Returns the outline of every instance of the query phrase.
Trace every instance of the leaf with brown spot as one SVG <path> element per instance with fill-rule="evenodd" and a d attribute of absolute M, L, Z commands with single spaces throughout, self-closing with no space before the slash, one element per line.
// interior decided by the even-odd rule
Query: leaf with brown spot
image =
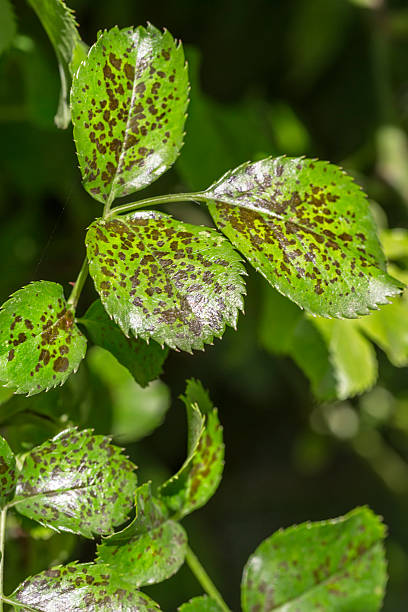
<path fill-rule="evenodd" d="M 280 157 L 246 164 L 228 173 L 203 193 L 208 199 L 210 212 L 217 226 L 274 287 L 309 312 L 327 317 L 350 318 L 366 314 L 380 305 L 388 303 L 388 298 L 400 293 L 402 284 L 385 272 L 385 261 L 365 195 L 359 186 L 337 166 L 324 162 L 301 158 Z"/>
<path fill-rule="evenodd" d="M 168 349 L 160 347 L 154 340 L 148 344 L 143 339 L 126 338 L 120 329 L 108 315 L 102 305 L 100 300 L 95 300 L 79 323 L 85 326 L 89 336 L 93 342 L 111 352 L 121 364 L 127 368 L 138 384 L 144 387 L 151 381 L 157 378 L 162 372 L 162 366 L 168 354 Z"/>
<path fill-rule="evenodd" d="M 110 566 L 102 564 L 86 563 L 78 564 L 74 562 L 64 566 L 55 566 L 27 579 L 16 588 L 11 597 L 14 601 L 24 604 L 42 612 L 54 612 L 58 610 L 72 611 L 81 610 L 104 612 L 155 612 L 160 610 L 159 606 L 145 594 L 135 589 L 133 585 L 127 580 L 127 576 L 114 572 Z"/>
<path fill-rule="evenodd" d="M 242 293 L 246 292 L 242 276 L 245 272 L 238 255 L 227 240 L 218 231 L 177 221 L 165 214 L 152 211 L 144 211 L 108 220 L 97 220 L 90 226 L 86 239 L 90 272 L 105 309 L 126 335 L 130 333 L 145 340 L 151 338 L 160 344 L 167 344 L 172 348 L 186 350 L 203 349 L 205 344 L 222 335 L 227 324 L 235 327 L 239 310 L 243 307 Z"/>
<path fill-rule="evenodd" d="M 261 611 L 314 612 L 320 608 L 329 611 L 378 612 L 381 608 L 387 577 L 383 543 L 385 528 L 379 517 L 365 506 L 336 519 L 298 525 L 277 532 L 262 542 L 250 558 L 244 568 L 241 591 L 243 612 Z"/>
<path fill-rule="evenodd" d="M 28 0 L 41 22 L 53 46 L 57 58 L 61 83 L 61 89 L 57 113 L 54 120 L 57 127 L 64 129 L 68 127 L 71 119 L 71 115 L 68 100 L 71 83 L 71 77 L 77 69 L 81 61 L 86 58 L 88 47 L 80 38 L 73 12 L 62 0 Z"/>
<path fill-rule="evenodd" d="M 0 436 L 0 510 L 13 498 L 15 491 L 17 479 L 16 464 L 16 459 L 6 440 Z"/>
<path fill-rule="evenodd" d="M 207 503 L 217 489 L 222 477 L 224 462 L 224 449 L 222 427 L 219 421 L 217 410 L 213 406 L 208 394 L 198 380 L 190 379 L 187 383 L 185 395 L 181 397 L 186 407 L 188 424 L 187 458 L 178 472 L 161 486 L 159 490 L 160 497 L 169 509 L 178 519 L 192 512 Z"/>
<path fill-rule="evenodd" d="M 110 439 L 100 435 L 93 435 L 91 430 L 68 429 L 29 452 L 25 457 L 24 463 L 18 478 L 15 501 L 15 507 L 21 514 L 57 530 L 69 531 L 91 538 L 95 535 L 112 533 L 114 528 L 125 521 L 133 505 L 133 498 L 137 480 L 134 470 L 136 466 L 122 454 L 122 449 L 110 444 Z"/>
<path fill-rule="evenodd" d="M 72 118 L 77 149 L 84 187 L 94 198 L 101 202 L 132 193 L 152 183 L 175 162 L 183 143 L 184 125 L 188 100 L 188 79 L 182 46 L 176 42 L 168 31 L 161 32 L 149 24 L 146 28 L 128 28 L 120 30 L 116 27 L 101 34 L 74 78 L 71 97 Z"/>
<path fill-rule="evenodd" d="M 70 374 L 76 371 L 85 354 L 86 340 L 75 324 L 74 313 L 68 307 L 64 297 L 62 287 L 56 283 L 45 281 L 38 281 L 30 284 L 14 293 L 2 306 L 0 312 L 0 380 L 5 386 L 14 388 L 15 393 L 24 393 L 32 395 L 64 383 Z"/>
<path fill-rule="evenodd" d="M 160 582 L 169 578 L 178 571 L 184 561 L 187 543 L 187 536 L 182 526 L 176 522 L 169 519 L 167 509 L 161 501 L 152 497 L 150 483 L 146 483 L 137 489 L 136 496 L 136 516 L 132 523 L 120 532 L 103 539 L 97 550 L 97 561 L 108 564 L 117 572 L 126 575 L 128 581 L 136 587 Z"/>

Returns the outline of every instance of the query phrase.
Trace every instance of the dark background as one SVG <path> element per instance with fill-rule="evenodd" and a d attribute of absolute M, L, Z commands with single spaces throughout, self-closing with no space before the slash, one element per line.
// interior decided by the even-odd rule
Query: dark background
<path fill-rule="evenodd" d="M 403 137 L 408 124 L 408 17 L 405 0 L 389 2 L 383 10 L 364 9 L 346 0 L 232 1 L 71 0 L 84 41 L 92 45 L 99 29 L 152 23 L 183 40 L 190 63 L 192 89 L 185 147 L 175 167 L 147 190 L 145 194 L 203 188 L 232 166 L 272 154 L 306 155 L 338 162 L 356 175 L 372 199 L 379 203 L 392 226 L 407 227 L 407 190 L 381 170 L 382 151 L 379 138 L 383 125 L 394 125 Z M 193 356 L 171 353 L 162 378 L 171 390 L 172 404 L 163 425 L 148 437 L 129 446 L 129 452 L 140 468 L 140 475 L 155 479 L 178 468 L 185 454 L 185 423 L 183 407 L 176 397 L 183 391 L 185 378 L 200 377 L 219 409 L 226 442 L 226 463 L 223 483 L 208 505 L 184 521 L 193 547 L 234 610 L 239 609 L 239 585 L 243 564 L 262 539 L 280 527 L 299 522 L 338 516 L 363 503 L 382 515 L 389 528 L 387 547 L 390 577 L 384 610 L 394 612 L 408 609 L 408 571 L 407 486 L 390 486 L 378 465 L 358 453 L 352 439 L 343 439 L 318 426 L 322 408 L 314 399 L 307 380 L 291 360 L 271 355 L 260 347 L 258 331 L 265 281 L 250 271 L 245 317 L 241 314 L 237 333 L 228 329 L 222 341 Z M 15 1 L 19 38 L 13 48 L 0 59 L 0 210 L 0 298 L 3 302 L 11 292 L 33 280 L 46 279 L 61 282 L 68 291 L 84 256 L 84 229 L 102 210 L 82 189 L 70 130 L 58 131 L 53 124 L 59 89 L 57 67 L 52 48 L 34 13 L 22 0 Z M 93 551 L 87 542 L 74 545 L 69 536 L 56 536 L 55 545 L 38 537 L 33 543 L 26 538 L 33 526 L 15 519 L 10 528 L 8 583 L 11 588 L 26 575 L 45 567 L 63 544 L 69 558 L 90 559 Z M 53 401 L 57 415 L 62 411 L 52 391 L 46 409 L 38 405 L 45 419 L 13 408 L 12 399 L 4 405 L 3 428 L 13 435 L 17 427 L 25 428 L 26 442 L 43 439 L 62 426 L 53 420 Z M 201 589 L 186 567 L 164 584 L 146 589 L 167 611 L 173 609 Z M 394 369 L 380 352 L 380 388 L 391 394 L 404 394 L 407 385 L 406 369 Z M 408 464 L 408 441 L 405 428 L 396 429 L 384 423 L 379 431 L 386 448 Z M 109 420 L 109 406 L 102 410 L 96 381 L 88 423 L 103 431 Z M 188 205 L 177 210 L 183 219 L 206 223 L 209 218 Z M 78 309 L 82 313 L 95 297 L 89 280 Z M 396 157 L 401 169 L 408 168 L 407 159 L 401 154 Z M 358 413 L 361 408 L 360 398 L 349 401 Z M 63 409 L 73 402 L 69 395 Z"/>

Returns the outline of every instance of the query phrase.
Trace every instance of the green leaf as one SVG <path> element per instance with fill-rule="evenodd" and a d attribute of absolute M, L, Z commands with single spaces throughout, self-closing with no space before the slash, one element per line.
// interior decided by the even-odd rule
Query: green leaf
<path fill-rule="evenodd" d="M 224 237 L 214 230 L 180 222 L 164 214 L 151 211 L 145 211 L 107 220 L 97 220 L 90 227 L 86 238 L 90 272 L 105 309 L 120 327 L 125 335 L 131 333 L 146 340 L 152 338 L 159 343 L 184 350 L 201 349 L 216 336 L 221 336 L 227 324 L 235 327 L 239 309 L 243 307 L 242 295 L 245 289 L 241 275 L 245 273 L 239 256 Z"/>
<path fill-rule="evenodd" d="M 89 336 L 93 342 L 111 352 L 121 364 L 127 368 L 139 385 L 144 387 L 151 381 L 157 378 L 162 372 L 162 366 L 168 354 L 168 348 L 163 349 L 155 342 L 147 343 L 141 339 L 127 338 L 120 329 L 108 316 L 100 301 L 96 300 L 90 307 L 80 322 L 86 327 Z"/>
<path fill-rule="evenodd" d="M 64 431 L 27 454 L 18 481 L 16 493 L 16 509 L 22 514 L 56 530 L 67 530 L 90 538 L 95 534 L 108 534 L 117 526 L 124 522 L 132 507 L 132 501 L 137 480 L 134 471 L 135 467 L 122 453 L 122 449 L 111 445 L 108 437 L 92 435 L 92 430 L 78 431 L 74 429 Z"/>
<path fill-rule="evenodd" d="M 401 228 L 395 228 L 388 230 L 383 230 L 381 233 L 381 243 L 387 258 L 393 260 L 397 260 L 408 257 L 408 230 Z"/>
<path fill-rule="evenodd" d="M 340 168 L 324 162 L 305 159 L 280 157 L 242 166 L 228 173 L 202 194 L 208 196 L 210 212 L 216 224 L 262 275 L 283 294 L 311 313 L 330 317 L 349 318 L 368 313 L 379 304 L 388 303 L 388 297 L 400 293 L 401 284 L 384 272 L 385 263 L 373 220 L 364 193 Z"/>
<path fill-rule="evenodd" d="M 78 64 L 87 56 L 87 46 L 81 41 L 73 13 L 62 0 L 28 0 L 39 18 L 54 48 L 56 54 L 61 82 L 61 90 L 58 108 L 55 120 L 57 127 L 64 129 L 68 127 L 71 119 L 71 115 L 68 103 L 68 98 L 73 71 L 77 69 Z"/>
<path fill-rule="evenodd" d="M 17 479 L 16 466 L 16 459 L 6 440 L 0 436 L 0 510 L 13 498 L 15 491 Z"/>
<path fill-rule="evenodd" d="M 9 0 L 0 0 L 0 54 L 4 52 L 12 43 L 16 33 L 16 26 L 15 17 L 14 13 L 13 8 Z"/>
<path fill-rule="evenodd" d="M 84 186 L 93 197 L 102 202 L 132 193 L 152 183 L 174 163 L 182 146 L 185 117 L 188 100 L 188 77 L 181 44 L 177 45 L 169 32 L 162 33 L 151 25 L 146 27 L 120 29 L 116 27 L 101 34 L 74 78 L 71 99 L 74 134 Z"/>
<path fill-rule="evenodd" d="M 386 584 L 386 566 L 382 541 L 385 535 L 385 529 L 379 518 L 367 508 L 359 508 L 337 519 L 312 523 L 306 523 L 277 532 L 263 542 L 249 559 L 244 569 L 242 585 L 242 607 L 244 612 L 256 610 L 263 612 L 272 610 L 290 612 L 314 612 L 319 609 L 335 612 L 375 612 L 380 610 Z"/>
<path fill-rule="evenodd" d="M 159 488 L 160 497 L 165 503 L 171 512 L 180 518 L 203 506 L 214 494 L 221 480 L 224 462 L 224 449 L 222 429 L 218 419 L 217 409 L 213 407 L 210 399 L 200 382 L 192 379 L 187 381 L 186 394 L 182 398 L 186 406 L 188 425 L 188 439 L 187 458 L 180 470 Z"/>
<path fill-rule="evenodd" d="M 153 612 L 161 608 L 147 596 L 134 588 L 128 581 L 126 576 L 122 576 L 112 571 L 112 567 L 101 564 L 85 563 L 81 564 L 71 563 L 69 565 L 53 567 L 25 580 L 14 592 L 10 598 L 33 607 L 43 612 L 53 612 L 57 610 L 92 610 L 100 612 Z"/>
<path fill-rule="evenodd" d="M 207 596 L 198 596 L 183 604 L 178 608 L 178 612 L 222 612 L 222 609 L 217 602 L 213 599 Z"/>
<path fill-rule="evenodd" d="M 61 285 L 46 281 L 38 281 L 24 287 L 13 294 L 0 310 L 0 380 L 8 387 L 13 387 L 16 393 L 25 393 L 31 395 L 64 383 L 70 374 L 76 371 L 85 354 L 86 340 L 75 324 L 73 311 L 68 309 Z"/>
<path fill-rule="evenodd" d="M 163 504 L 152 497 L 150 483 L 147 483 L 138 488 L 136 495 L 136 517 L 128 527 L 108 538 L 104 539 L 97 549 L 97 561 L 108 564 L 117 572 L 126 575 L 128 581 L 136 587 L 160 582 L 167 579 L 179 570 L 184 561 L 187 543 L 187 536 L 182 526 L 172 520 L 168 520 L 166 510 Z"/>

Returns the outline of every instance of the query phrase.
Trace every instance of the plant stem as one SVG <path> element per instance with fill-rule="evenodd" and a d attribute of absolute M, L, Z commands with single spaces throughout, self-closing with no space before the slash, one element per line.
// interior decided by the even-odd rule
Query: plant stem
<path fill-rule="evenodd" d="M 7 512 L 7 506 L 2 509 L 0 516 L 0 556 L 1 554 L 0 563 L 0 611 L 4 610 L 3 609 L 3 587 L 4 565 L 4 559 L 5 537 L 6 520 Z"/>
<path fill-rule="evenodd" d="M 86 256 L 81 268 L 76 281 L 73 288 L 70 296 L 68 300 L 68 305 L 74 309 L 76 308 L 79 298 L 88 275 L 88 260 Z"/>
<path fill-rule="evenodd" d="M 203 193 L 197 192 L 199 193 L 186 193 L 170 194 L 158 196 L 141 200 L 131 203 L 116 207 L 109 212 L 107 216 L 117 215 L 118 214 L 135 210 L 142 207 L 161 204 L 165 203 L 193 201 L 199 201 L 206 202 L 209 198 Z"/>
<path fill-rule="evenodd" d="M 186 559 L 188 566 L 189 564 L 190 569 L 207 594 L 217 602 L 221 609 L 225 612 L 231 612 L 219 592 L 196 556 L 189 546 L 187 546 Z"/>

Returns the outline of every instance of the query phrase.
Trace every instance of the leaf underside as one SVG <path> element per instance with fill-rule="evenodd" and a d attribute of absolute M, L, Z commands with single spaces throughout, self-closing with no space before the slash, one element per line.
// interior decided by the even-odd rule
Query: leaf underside
<path fill-rule="evenodd" d="M 311 313 L 328 317 L 351 318 L 368 313 L 380 304 L 388 303 L 388 298 L 399 293 L 402 285 L 384 272 L 385 262 L 376 231 L 376 227 L 363 192 L 341 169 L 329 163 L 301 158 L 289 158 L 281 157 L 244 165 L 228 173 L 202 194 L 208 195 L 210 212 L 217 226 L 275 288 Z"/>
<path fill-rule="evenodd" d="M 122 453 L 121 449 L 110 444 L 110 440 L 103 436 L 93 435 L 91 430 L 79 431 L 72 429 L 64 431 L 27 454 L 18 481 L 16 493 L 16 508 L 20 513 L 57 530 L 64 530 L 91 537 L 95 534 L 107 534 L 112 532 L 114 527 L 125 521 L 133 505 L 133 496 L 137 480 L 134 471 L 135 467 Z"/>
<path fill-rule="evenodd" d="M 244 282 L 241 276 L 245 272 L 238 255 L 224 237 L 214 230 L 179 222 L 164 214 L 151 211 L 144 211 L 106 221 L 98 220 L 91 225 L 86 238 L 90 271 L 104 307 L 127 336 L 129 332 L 146 340 L 152 338 L 160 344 L 168 344 L 171 348 L 184 350 L 201 349 L 214 338 L 222 335 L 227 324 L 235 327 L 239 309 L 243 307 Z"/>
<path fill-rule="evenodd" d="M 86 327 L 89 336 L 93 342 L 111 352 L 121 364 L 127 368 L 138 384 L 144 387 L 151 381 L 157 378 L 162 372 L 162 366 L 168 354 L 168 349 L 160 347 L 154 340 L 148 344 L 143 339 L 133 338 L 127 338 L 116 324 L 110 319 L 100 301 L 96 300 L 90 307 L 80 322 Z"/>
<path fill-rule="evenodd" d="M 90 563 L 82 564 L 71 563 L 70 565 L 53 567 L 25 580 L 12 594 L 12 599 L 44 612 L 54 612 L 58 610 L 86 610 L 90 612 L 154 612 L 160 610 L 159 606 L 144 594 L 136 590 L 127 582 L 126 577 L 112 571 L 111 566 Z"/>
<path fill-rule="evenodd" d="M 84 356 L 86 348 L 86 340 L 74 322 L 74 314 L 67 307 L 62 288 L 59 284 L 46 281 L 32 283 L 13 294 L 0 310 L 0 379 L 6 386 L 14 388 L 16 393 L 26 393 L 31 395 L 64 383 L 68 376 L 77 369 Z"/>
<path fill-rule="evenodd" d="M 279 531 L 263 542 L 249 559 L 243 573 L 242 590 L 242 607 L 244 612 L 275 610 L 289 612 L 314 612 L 318 609 L 347 612 L 377 612 L 380 608 L 384 594 L 386 579 L 386 566 L 382 541 L 386 531 L 379 518 L 366 508 L 359 508 L 338 519 L 304 524 Z"/>
<path fill-rule="evenodd" d="M 152 183 L 174 163 L 182 146 L 185 117 L 188 100 L 188 80 L 182 45 L 177 45 L 169 32 L 162 33 L 149 24 L 147 28 L 123 29 L 114 28 L 101 34 L 74 79 L 71 97 L 72 117 L 79 161 L 85 189 L 96 199 L 101 202 L 132 193 Z"/>

